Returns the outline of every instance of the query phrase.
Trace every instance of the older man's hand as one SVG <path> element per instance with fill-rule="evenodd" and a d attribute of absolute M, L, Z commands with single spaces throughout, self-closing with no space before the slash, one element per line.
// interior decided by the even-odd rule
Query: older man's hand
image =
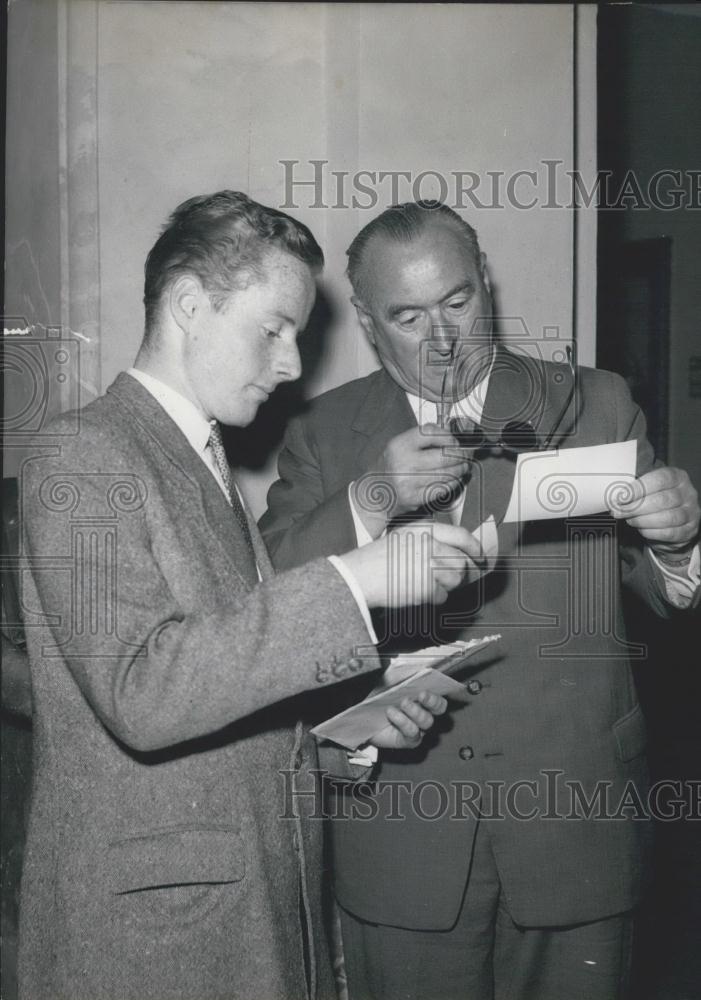
<path fill-rule="evenodd" d="M 446 498 L 459 487 L 461 478 L 469 471 L 469 463 L 459 448 L 459 442 L 451 433 L 433 424 L 427 424 L 420 428 L 415 427 L 392 438 L 371 470 L 354 483 L 352 494 L 355 508 L 372 537 L 378 537 L 386 526 L 388 520 L 417 510 L 428 502 Z"/>
<path fill-rule="evenodd" d="M 619 505 L 611 510 L 612 516 L 624 520 L 639 531 L 651 547 L 663 557 L 665 553 L 677 552 L 693 545 L 698 538 L 701 511 L 697 492 L 685 471 L 671 467 L 660 467 L 649 472 L 634 481 L 632 495 L 627 503 Z"/>
<path fill-rule="evenodd" d="M 414 697 L 405 697 L 399 707 L 389 706 L 386 712 L 389 724 L 370 741 L 376 747 L 389 749 L 410 749 L 419 745 L 427 731 L 433 726 L 436 716 L 442 715 L 447 710 L 447 702 L 445 698 L 432 692 L 421 692 Z"/>

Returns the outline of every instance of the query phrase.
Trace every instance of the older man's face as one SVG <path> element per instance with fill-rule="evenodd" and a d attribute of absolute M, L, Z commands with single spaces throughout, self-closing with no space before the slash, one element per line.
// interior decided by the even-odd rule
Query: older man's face
<path fill-rule="evenodd" d="M 463 395 L 484 375 L 491 351 L 491 301 L 483 254 L 479 261 L 452 227 L 436 221 L 412 242 L 403 243 L 377 236 L 368 244 L 361 271 L 362 293 L 354 298 L 360 320 L 376 350 L 383 367 L 398 385 L 408 392 L 436 401 L 441 400 L 441 390 L 446 389 L 456 397 Z M 444 378 L 446 366 L 450 361 L 452 350 L 454 361 L 448 383 Z M 461 385 L 452 384 L 455 372 Z"/>

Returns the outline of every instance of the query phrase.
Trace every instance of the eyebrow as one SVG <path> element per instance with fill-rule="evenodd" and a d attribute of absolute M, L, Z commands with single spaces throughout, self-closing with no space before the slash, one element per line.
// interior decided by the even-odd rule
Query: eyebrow
<path fill-rule="evenodd" d="M 448 291 L 439 301 L 444 302 L 460 292 L 465 291 L 474 291 L 474 283 L 468 279 Z M 423 308 L 414 304 L 398 304 L 389 307 L 388 314 L 390 318 L 394 318 L 403 312 Z"/>

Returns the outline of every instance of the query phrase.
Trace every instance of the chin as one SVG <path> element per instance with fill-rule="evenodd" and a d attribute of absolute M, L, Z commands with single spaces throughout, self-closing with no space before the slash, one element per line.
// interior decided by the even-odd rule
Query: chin
<path fill-rule="evenodd" d="M 252 424 L 257 414 L 257 410 L 252 413 L 244 414 L 246 415 L 240 414 L 232 417 L 229 422 L 230 426 L 239 427 L 246 427 Z"/>
<path fill-rule="evenodd" d="M 411 391 L 416 395 L 425 400 L 437 403 L 441 403 L 441 394 L 440 389 L 425 385 L 410 391 Z"/>
<path fill-rule="evenodd" d="M 222 425 L 234 427 L 245 427 L 250 425 L 254 420 L 257 414 L 258 408 L 252 406 L 247 408 L 229 412 L 221 416 L 218 416 L 217 419 Z"/>
<path fill-rule="evenodd" d="M 440 401 L 440 386 L 436 388 L 423 382 L 417 382 L 406 379 L 393 379 L 403 391 L 417 397 L 436 402 Z"/>

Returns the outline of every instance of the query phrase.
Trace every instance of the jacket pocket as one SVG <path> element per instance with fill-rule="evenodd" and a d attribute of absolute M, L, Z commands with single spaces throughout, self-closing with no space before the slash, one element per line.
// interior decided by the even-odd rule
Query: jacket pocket
<path fill-rule="evenodd" d="M 636 704 L 629 712 L 614 723 L 613 730 L 617 745 L 619 758 L 623 761 L 630 761 L 644 752 L 647 744 L 647 734 L 646 725 L 640 705 Z"/>
<path fill-rule="evenodd" d="M 111 891 L 117 894 L 158 887 L 199 884 L 217 884 L 237 882 L 245 877 L 245 863 L 240 836 L 235 830 L 217 829 L 180 828 L 168 830 L 160 830 L 133 836 L 111 842 L 108 849 L 107 864 Z"/>

